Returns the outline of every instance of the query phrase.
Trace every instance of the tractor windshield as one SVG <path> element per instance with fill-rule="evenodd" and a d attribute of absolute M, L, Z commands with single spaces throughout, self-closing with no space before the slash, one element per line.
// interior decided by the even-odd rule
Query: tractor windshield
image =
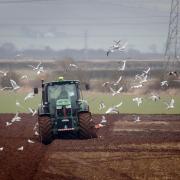
<path fill-rule="evenodd" d="M 77 89 L 75 84 L 60 84 L 62 85 L 57 84 L 55 85 L 49 85 L 48 88 L 48 100 L 50 108 L 50 112 L 52 113 L 55 112 L 56 106 L 56 104 L 57 100 L 64 99 L 69 99 L 71 103 L 72 106 L 75 106 L 76 104 L 77 99 L 78 101 L 78 94 Z"/>

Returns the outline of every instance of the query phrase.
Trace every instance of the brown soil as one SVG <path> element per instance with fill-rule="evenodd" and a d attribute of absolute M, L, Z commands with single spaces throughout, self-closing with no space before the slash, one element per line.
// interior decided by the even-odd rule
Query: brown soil
<path fill-rule="evenodd" d="M 36 122 L 37 117 L 33 117 L 27 114 L 21 114 L 22 120 L 14 123 L 10 126 L 6 127 L 6 121 L 10 121 L 15 114 L 0 114 L 0 147 L 4 147 L 4 151 L 0 151 L 0 180 L 8 179 L 9 180 L 29 180 L 36 179 L 34 180 L 67 179 L 164 179 L 180 179 L 180 115 L 140 115 L 141 122 L 134 122 L 132 115 L 106 115 L 107 120 L 108 122 L 106 126 L 98 130 L 98 138 L 85 140 L 73 139 L 56 139 L 49 145 L 42 145 L 34 134 L 33 128 Z M 101 115 L 93 115 L 94 122 L 97 123 L 101 121 Z M 34 140 L 35 144 L 30 144 L 26 141 L 29 139 Z M 24 151 L 16 151 L 20 147 L 24 146 Z"/>

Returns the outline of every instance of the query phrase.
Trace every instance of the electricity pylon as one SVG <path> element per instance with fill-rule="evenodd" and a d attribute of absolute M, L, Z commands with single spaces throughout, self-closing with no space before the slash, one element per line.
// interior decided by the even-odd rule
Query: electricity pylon
<path fill-rule="evenodd" d="M 180 33 L 179 20 L 180 11 L 179 13 L 180 0 L 172 0 L 171 3 L 170 17 L 169 24 L 168 34 L 166 46 L 165 53 L 165 57 L 166 61 L 165 70 L 167 72 L 175 72 L 179 71 L 178 68 L 178 66 L 180 58 Z"/>

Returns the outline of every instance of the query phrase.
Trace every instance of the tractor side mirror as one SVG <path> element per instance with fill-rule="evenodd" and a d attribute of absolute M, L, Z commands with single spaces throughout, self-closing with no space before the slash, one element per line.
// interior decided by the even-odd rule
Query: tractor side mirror
<path fill-rule="evenodd" d="M 38 94 L 38 88 L 34 88 L 34 94 Z"/>

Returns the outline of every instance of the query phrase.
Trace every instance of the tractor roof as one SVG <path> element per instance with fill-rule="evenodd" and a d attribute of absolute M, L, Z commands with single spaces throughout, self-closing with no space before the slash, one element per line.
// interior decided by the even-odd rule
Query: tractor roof
<path fill-rule="evenodd" d="M 78 80 L 60 80 L 62 81 L 58 81 L 46 82 L 42 83 L 46 85 L 51 85 L 55 84 L 59 85 L 64 84 L 80 84 L 80 81 Z"/>

